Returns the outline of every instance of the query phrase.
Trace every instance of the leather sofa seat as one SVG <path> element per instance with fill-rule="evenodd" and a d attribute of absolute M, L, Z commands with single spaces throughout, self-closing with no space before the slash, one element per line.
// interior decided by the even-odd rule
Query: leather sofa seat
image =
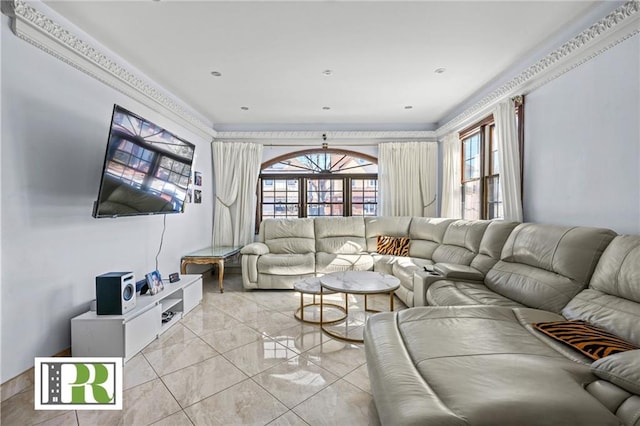
<path fill-rule="evenodd" d="M 427 292 L 427 303 L 431 306 L 455 306 L 478 305 L 486 305 L 510 307 L 524 307 L 523 305 L 499 294 L 487 288 L 484 284 L 459 281 L 442 280 L 436 282 L 430 286 Z"/>
<path fill-rule="evenodd" d="M 318 275 L 321 275 L 333 272 L 339 272 L 353 270 L 364 271 L 373 270 L 373 258 L 369 253 L 349 254 L 337 254 L 322 252 L 316 253 L 316 271 Z"/>
<path fill-rule="evenodd" d="M 315 261 L 313 253 L 303 254 L 280 254 L 278 255 L 269 253 L 261 256 L 257 263 L 261 274 L 278 275 L 294 275 L 313 274 L 315 271 Z"/>
<path fill-rule="evenodd" d="M 583 384 L 594 380 L 588 365 L 569 360 L 547 345 L 521 324 L 516 313 L 518 308 L 479 306 L 462 307 L 420 307 L 394 313 L 379 313 L 368 321 L 365 330 L 365 346 L 370 380 L 376 405 L 382 425 L 581 425 L 620 425 L 620 420 L 583 388 Z"/>

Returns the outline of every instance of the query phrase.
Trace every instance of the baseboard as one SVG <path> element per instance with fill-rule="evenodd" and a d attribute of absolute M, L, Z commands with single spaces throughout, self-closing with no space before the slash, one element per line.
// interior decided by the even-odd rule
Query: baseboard
<path fill-rule="evenodd" d="M 34 384 L 34 368 L 32 367 L 0 385 L 0 398 L 2 402 L 18 394 L 30 389 Z M 69 347 L 52 356 L 55 357 L 71 357 L 71 348 Z"/>

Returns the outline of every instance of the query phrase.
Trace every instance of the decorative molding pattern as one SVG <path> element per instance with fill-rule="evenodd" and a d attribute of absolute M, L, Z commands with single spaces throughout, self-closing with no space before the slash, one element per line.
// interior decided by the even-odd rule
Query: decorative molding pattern
<path fill-rule="evenodd" d="M 543 58 L 523 71 L 515 77 L 443 125 L 439 126 L 436 132 L 437 136 L 441 137 L 448 132 L 463 125 L 472 118 L 477 119 L 476 114 L 485 113 L 499 101 L 515 94 L 526 94 L 556 79 L 566 73 L 587 62 L 626 40 L 640 33 L 639 21 L 640 17 L 640 1 L 632 0 L 619 7 Z M 619 34 L 630 26 L 629 32 Z M 619 35 L 618 39 L 611 40 L 615 35 Z"/>
<path fill-rule="evenodd" d="M 216 136 L 212 125 L 164 92 L 161 88 L 154 86 L 96 47 L 85 41 L 24 0 L 3 1 L 2 12 L 12 18 L 12 30 L 16 36 L 62 61 L 155 110 L 159 107 L 172 118 L 181 124 L 205 138 Z"/>
<path fill-rule="evenodd" d="M 436 131 L 289 131 L 267 132 L 260 132 L 256 131 L 248 132 L 232 131 L 234 132 L 218 132 L 215 139 L 236 140 L 240 139 L 253 140 L 262 140 L 266 141 L 279 140 L 312 140 L 316 142 L 322 139 L 325 134 L 330 141 L 341 140 L 352 140 L 357 139 L 365 141 L 377 140 L 402 139 L 436 140 Z"/>
<path fill-rule="evenodd" d="M 324 132 L 332 139 L 352 140 L 356 139 L 371 140 L 411 139 L 434 140 L 449 132 L 465 125 L 482 114 L 487 114 L 496 103 L 508 97 L 518 94 L 525 94 L 542 86 L 596 57 L 626 40 L 640 33 L 640 0 L 632 0 L 619 7 L 471 106 L 433 131 L 334 131 L 216 132 L 210 123 L 161 89 L 147 81 L 117 61 L 71 32 L 25 0 L 2 1 L 2 12 L 12 17 L 12 31 L 20 38 L 79 70 L 155 110 L 159 110 L 186 127 L 203 137 L 213 137 L 217 139 L 282 140 L 318 140 Z"/>

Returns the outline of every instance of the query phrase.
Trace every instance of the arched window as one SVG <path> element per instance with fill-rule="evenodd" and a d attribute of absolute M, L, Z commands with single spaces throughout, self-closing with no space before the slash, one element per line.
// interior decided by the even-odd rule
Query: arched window
<path fill-rule="evenodd" d="M 334 149 L 316 149 L 295 152 L 278 157 L 263 164 L 259 178 L 257 221 L 258 225 L 264 218 L 273 217 L 353 216 L 377 216 L 378 192 L 378 172 L 377 161 L 374 157 L 350 151 Z"/>

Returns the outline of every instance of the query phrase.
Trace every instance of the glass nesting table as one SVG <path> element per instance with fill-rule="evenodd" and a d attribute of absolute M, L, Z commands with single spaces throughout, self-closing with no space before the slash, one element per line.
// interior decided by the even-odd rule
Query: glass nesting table
<path fill-rule="evenodd" d="M 220 246 L 218 247 L 209 247 L 192 252 L 181 257 L 181 274 L 187 274 L 187 264 L 207 264 L 218 265 L 218 277 L 219 287 L 221 294 L 224 290 L 223 280 L 224 274 L 224 261 L 238 255 L 242 247 L 243 246 Z"/>

